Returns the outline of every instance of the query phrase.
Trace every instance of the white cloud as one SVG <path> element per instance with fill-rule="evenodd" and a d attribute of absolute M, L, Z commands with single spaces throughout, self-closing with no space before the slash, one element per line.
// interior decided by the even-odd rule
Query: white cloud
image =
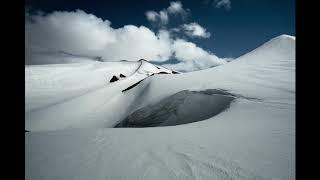
<path fill-rule="evenodd" d="M 121 59 L 136 60 L 143 58 L 146 59 L 150 59 L 161 62 L 162 61 L 166 61 L 171 55 L 171 46 L 170 48 L 171 40 L 168 38 L 170 37 L 167 31 L 160 31 L 157 35 L 152 31 L 144 26 L 138 27 L 131 25 L 127 25 L 122 28 L 116 29 L 117 35 L 117 42 L 109 45 L 105 47 L 104 52 L 104 57 L 107 59 L 117 60 Z"/>
<path fill-rule="evenodd" d="M 116 38 L 112 28 L 110 26 L 111 22 L 107 20 L 103 21 L 102 19 L 98 18 L 91 14 L 86 14 L 84 11 L 78 10 L 74 12 L 61 12 L 57 11 L 52 13 L 47 16 L 36 14 L 38 15 L 29 16 L 29 20 L 26 21 L 26 29 L 25 31 L 28 45 L 35 46 L 38 48 L 47 48 L 51 50 L 63 48 L 68 51 L 76 49 L 79 51 L 93 51 L 97 50 L 103 46 L 116 41 L 115 37 Z M 88 46 L 84 46 L 83 43 L 84 42 L 88 43 Z"/>
<path fill-rule="evenodd" d="M 82 54 L 94 56 L 100 56 L 109 61 L 123 59 L 136 60 L 142 57 L 159 61 L 164 61 L 168 59 L 171 54 L 170 41 L 167 31 L 162 31 L 156 34 L 149 29 L 143 26 L 138 27 L 133 25 L 127 25 L 121 28 L 116 29 L 112 29 L 110 21 L 101 19 L 91 14 L 88 14 L 80 10 L 73 12 L 63 12 L 57 11 L 47 15 L 31 15 L 25 24 L 26 46 L 28 57 L 34 52 L 45 51 L 58 51 L 62 50 L 74 54 Z"/>
<path fill-rule="evenodd" d="M 160 11 L 159 13 L 159 17 L 163 25 L 164 24 L 168 24 L 169 19 L 167 11 Z"/>
<path fill-rule="evenodd" d="M 182 25 L 182 27 L 187 35 L 191 37 L 195 37 L 208 38 L 211 36 L 210 32 L 206 32 L 208 31 L 203 27 L 201 26 L 197 23 L 193 22 L 194 23 L 186 24 Z"/>
<path fill-rule="evenodd" d="M 202 48 L 198 47 L 193 43 L 192 42 L 188 42 L 182 39 L 178 39 L 173 42 L 172 48 L 174 53 L 174 57 L 181 63 L 175 64 L 167 64 L 165 65 L 166 67 L 175 69 L 181 71 L 190 71 L 204 69 L 215 66 L 221 65 L 226 63 L 226 61 L 222 59 L 219 58 L 213 54 L 202 49 Z"/>
<path fill-rule="evenodd" d="M 229 0 L 214 0 L 214 3 L 213 3 L 217 9 L 218 8 L 219 8 L 223 6 L 226 10 L 230 10 L 231 8 L 231 1 Z"/>
<path fill-rule="evenodd" d="M 106 61 L 116 61 L 124 59 L 131 61 L 136 61 L 142 58 L 159 62 L 165 62 L 173 57 L 180 61 L 182 66 L 188 66 L 188 69 L 201 69 L 218 65 L 223 64 L 225 61 L 195 45 L 196 44 L 180 39 L 173 39 L 168 30 L 161 30 L 155 33 L 148 28 L 143 26 L 128 25 L 115 29 L 111 27 L 111 22 L 107 20 L 103 20 L 93 15 L 80 10 L 69 12 L 56 11 L 49 14 L 42 14 L 30 15 L 26 14 L 25 30 L 26 64 L 32 64 L 34 63 L 41 64 L 41 58 L 36 55 L 42 53 L 43 58 L 43 52 L 48 52 L 55 53 L 61 51 L 73 54 L 96 57 L 101 57 Z M 49 63 L 44 61 L 43 64 Z"/>
<path fill-rule="evenodd" d="M 160 25 L 164 25 L 168 24 L 169 19 L 167 11 L 163 10 L 158 13 L 154 11 L 147 11 L 145 14 L 147 18 L 150 22 L 158 22 L 158 20 Z"/>
<path fill-rule="evenodd" d="M 182 8 L 182 5 L 180 1 L 175 1 L 177 2 L 170 2 L 170 5 L 167 9 L 168 12 L 172 14 L 183 13 L 186 11 Z"/>
<path fill-rule="evenodd" d="M 157 12 L 152 10 L 145 13 L 147 19 L 151 22 L 159 22 L 160 25 L 164 25 L 168 24 L 169 20 L 169 16 L 170 14 L 175 15 L 180 15 L 183 19 L 186 17 L 187 13 L 187 11 L 183 9 L 182 5 L 180 1 L 175 1 L 177 2 L 170 2 L 170 4 L 168 8 L 162 10 L 157 13 Z"/>
<path fill-rule="evenodd" d="M 145 14 L 148 20 L 154 22 L 157 20 L 158 13 L 154 11 L 147 11 Z"/>
<path fill-rule="evenodd" d="M 175 58 L 179 60 L 184 62 L 189 61 L 201 61 L 206 63 L 210 63 L 213 65 L 220 65 L 224 63 L 226 61 L 222 60 L 213 54 L 202 49 L 203 48 L 198 47 L 193 43 L 192 42 L 188 42 L 182 39 L 178 39 L 173 42 L 173 49 Z"/>
<path fill-rule="evenodd" d="M 154 11 L 148 11 L 145 13 L 146 17 L 150 22 L 154 23 L 158 23 L 161 27 L 163 29 L 168 27 L 164 26 L 169 23 L 169 15 L 175 15 L 175 16 L 179 15 L 182 19 L 184 21 L 185 21 L 188 13 L 187 12 L 183 7 L 181 2 L 180 1 L 176 1 L 174 2 L 170 2 L 170 3 L 169 7 L 160 11 L 159 13 Z M 181 32 L 186 34 L 190 37 L 207 38 L 209 38 L 211 35 L 206 29 L 195 22 L 187 24 L 184 24 L 180 26 L 172 28 L 168 31 L 175 33 Z"/>
<path fill-rule="evenodd" d="M 180 32 L 182 30 L 179 28 L 171 28 L 170 31 L 173 32 Z"/>

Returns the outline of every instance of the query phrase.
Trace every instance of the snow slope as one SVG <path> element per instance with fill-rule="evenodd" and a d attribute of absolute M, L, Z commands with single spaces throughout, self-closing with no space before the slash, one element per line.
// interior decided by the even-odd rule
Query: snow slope
<path fill-rule="evenodd" d="M 171 73 L 168 69 L 157 67 L 145 61 L 135 62 L 97 62 L 70 64 L 26 66 L 26 129 L 32 131 L 25 135 L 26 170 L 25 179 L 295 179 L 295 38 L 287 35 L 282 35 L 271 40 L 254 50 L 227 64 L 204 70 L 181 74 L 151 74 L 163 71 Z M 209 89 L 220 89 L 236 95 L 229 108 L 214 116 L 202 121 L 175 126 L 144 128 L 112 128 L 131 114 L 149 106 L 150 112 L 159 107 L 159 102 L 183 90 L 196 91 L 203 91 Z M 128 76 L 113 83 L 108 82 L 113 75 L 123 73 Z M 128 91 L 122 92 L 122 90 L 141 80 L 138 85 Z M 193 100 L 188 102 L 200 107 L 202 106 Z M 197 107 L 190 112 L 198 113 Z"/>
<path fill-rule="evenodd" d="M 130 96 L 123 96 L 122 90 L 154 73 L 163 72 L 171 73 L 171 71 L 161 67 L 160 70 L 153 65 L 145 61 L 137 62 L 98 62 L 74 64 L 45 65 L 26 67 L 26 112 L 25 116 L 26 122 L 26 129 L 31 131 L 44 130 L 53 130 L 69 128 L 90 127 L 112 127 L 117 120 L 122 119 L 126 112 L 125 110 L 136 95 Z M 126 78 L 122 78 L 118 81 L 111 83 L 109 81 L 113 75 L 120 76 L 120 73 L 126 75 Z"/>

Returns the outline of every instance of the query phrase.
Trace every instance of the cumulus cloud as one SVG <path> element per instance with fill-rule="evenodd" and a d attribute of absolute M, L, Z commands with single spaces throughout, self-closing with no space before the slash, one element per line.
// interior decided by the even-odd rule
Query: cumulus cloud
<path fill-rule="evenodd" d="M 148 11 L 145 13 L 146 17 L 150 22 L 154 23 L 158 23 L 161 27 L 162 29 L 166 29 L 166 26 L 169 22 L 169 15 L 180 15 L 181 18 L 182 16 L 182 20 L 185 21 L 186 16 L 187 18 L 188 11 L 186 11 L 183 7 L 181 2 L 179 1 L 175 1 L 177 2 L 170 2 L 170 3 L 169 7 L 163 10 L 162 10 L 158 13 L 155 11 Z M 209 38 L 211 35 L 206 29 L 195 22 L 192 22 L 192 23 L 180 25 L 181 26 L 177 25 L 176 27 L 169 29 L 170 32 L 175 33 L 181 32 L 184 33 L 190 37 L 207 38 Z"/>
<path fill-rule="evenodd" d="M 150 22 L 158 22 L 162 25 L 164 25 L 168 24 L 169 19 L 167 11 L 161 11 L 158 13 L 154 11 L 147 11 L 145 14 L 147 18 Z"/>
<path fill-rule="evenodd" d="M 172 14 L 176 14 L 181 13 L 183 14 L 187 12 L 184 10 L 180 1 L 175 1 L 177 2 L 170 2 L 170 5 L 167 9 L 168 12 Z"/>
<path fill-rule="evenodd" d="M 166 67 L 178 70 L 179 71 L 191 71 L 203 69 L 216 66 L 221 65 L 226 63 L 226 61 L 209 52 L 208 52 L 197 46 L 193 43 L 192 42 L 188 42 L 182 39 L 178 39 L 173 42 L 172 48 L 174 53 L 174 57 L 181 63 L 173 64 L 165 64 Z"/>
<path fill-rule="evenodd" d="M 160 11 L 159 13 L 159 17 L 161 21 L 163 24 L 167 24 L 169 20 L 169 19 L 167 11 Z"/>
<path fill-rule="evenodd" d="M 91 14 L 86 14 L 84 11 L 78 10 L 74 12 L 61 12 L 57 11 L 52 13 L 45 16 L 40 14 L 34 15 L 30 15 L 26 22 L 25 32 L 28 45 L 33 47 L 43 49 L 58 50 L 62 48 L 68 51 L 72 51 L 76 50 L 80 52 L 83 51 L 96 51 L 100 49 L 100 48 L 116 41 L 115 31 L 110 27 L 111 23 L 107 20 L 103 21 L 102 19 L 98 18 Z M 83 41 L 87 43 L 87 46 L 82 45 Z"/>
<path fill-rule="evenodd" d="M 231 8 L 231 1 L 229 0 L 214 0 L 213 4 L 214 4 L 216 8 L 224 7 L 226 10 L 230 10 Z"/>
<path fill-rule="evenodd" d="M 115 29 L 110 26 L 111 25 L 110 21 L 101 19 L 91 14 L 88 14 L 81 10 L 77 10 L 73 12 L 62 12 L 58 11 L 45 15 L 29 15 L 25 25 L 26 48 L 27 60 L 30 60 L 32 52 L 55 51 L 64 51 L 75 54 L 82 54 L 96 56 L 100 56 L 109 61 L 123 59 L 136 60 L 142 57 L 159 61 L 164 61 L 168 59 L 171 54 L 169 33 L 165 31 L 161 31 L 156 34 L 146 27 L 142 26 L 138 27 L 133 25 L 127 25 L 121 28 Z"/>
<path fill-rule="evenodd" d="M 142 58 L 161 63 L 173 58 L 180 62 L 178 66 L 185 67 L 185 71 L 202 69 L 218 65 L 223 64 L 225 61 L 199 47 L 195 44 L 182 39 L 176 39 L 172 37 L 171 32 L 163 29 L 155 32 L 144 26 L 126 25 L 120 28 L 112 28 L 110 21 L 99 18 L 92 14 L 89 14 L 81 10 L 68 12 L 64 11 L 58 11 L 48 14 L 26 14 L 25 29 L 26 64 L 41 64 L 55 63 L 60 62 L 51 58 L 43 58 L 58 52 L 64 52 L 72 54 L 81 55 L 84 57 L 102 57 L 102 61 L 118 61 L 124 59 L 131 61 L 136 61 Z"/>
<path fill-rule="evenodd" d="M 183 19 L 186 17 L 187 13 L 187 11 L 183 9 L 182 4 L 180 1 L 175 1 L 177 2 L 170 2 L 170 3 L 169 7 L 158 12 L 152 10 L 148 11 L 145 13 L 147 20 L 154 23 L 158 21 L 160 25 L 164 25 L 168 24 L 169 20 L 169 15 L 180 15 Z"/>
<path fill-rule="evenodd" d="M 210 32 L 206 32 L 208 31 L 203 27 L 201 26 L 197 23 L 193 22 L 194 23 L 186 24 L 182 25 L 182 27 L 187 35 L 191 37 L 195 37 L 208 38 L 211 36 Z"/>
<path fill-rule="evenodd" d="M 158 13 L 154 11 L 147 11 L 145 14 L 147 19 L 150 21 L 154 22 L 157 21 Z"/>

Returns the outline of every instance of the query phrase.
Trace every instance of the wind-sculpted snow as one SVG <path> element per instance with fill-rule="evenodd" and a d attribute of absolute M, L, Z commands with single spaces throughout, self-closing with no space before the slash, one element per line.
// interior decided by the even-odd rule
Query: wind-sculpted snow
<path fill-rule="evenodd" d="M 219 90 L 214 89 L 210 89 L 205 91 L 191 91 L 185 90 L 168 97 L 156 104 L 142 108 L 136 111 L 130 115 L 115 127 L 147 127 L 166 126 L 170 126 L 183 124 L 195 122 L 207 119 L 216 115 L 227 109 L 235 98 L 235 95 Z"/>
<path fill-rule="evenodd" d="M 189 135 L 185 137 L 178 135 L 169 140 L 164 136 L 158 137 L 159 129 L 144 131 L 140 129 L 130 129 L 133 131 L 106 131 L 99 129 L 95 131 L 86 130 L 53 132 L 37 134 L 37 133 L 30 134 L 25 138 L 29 145 L 26 149 L 26 153 L 35 157 L 31 159 L 27 156 L 26 167 L 26 179 L 53 179 L 58 177 L 62 180 L 72 179 L 83 180 L 94 178 L 95 179 L 130 179 L 134 180 L 147 179 L 159 180 L 166 179 L 184 179 L 188 180 L 199 179 L 265 179 L 248 169 L 244 168 L 237 162 L 223 158 L 198 143 L 188 139 Z M 48 151 L 46 153 L 43 148 L 34 149 L 32 146 L 38 146 L 38 143 L 43 144 Z M 167 133 L 171 134 L 176 130 L 164 129 L 162 133 Z M 149 138 L 145 138 L 144 133 L 152 133 Z M 49 155 L 60 155 L 52 160 Z M 145 139 L 144 143 L 140 143 L 136 138 L 140 139 Z M 195 133 L 195 131 L 190 129 L 189 133 Z M 54 164 L 63 164 L 58 167 Z M 130 144 L 130 148 L 126 147 Z"/>
<path fill-rule="evenodd" d="M 62 129 L 98 127 L 113 127 L 118 121 L 126 116 L 131 103 L 134 102 L 138 93 L 122 94 L 122 91 L 153 74 L 164 72 L 171 73 L 171 71 L 162 67 L 159 70 L 156 66 L 142 60 L 138 62 L 112 62 L 81 64 L 61 65 L 46 65 L 28 66 L 26 69 L 26 95 L 26 130 L 35 131 L 57 130 Z M 125 73 L 131 75 L 114 82 L 108 82 L 114 74 Z M 45 83 L 41 83 L 43 79 Z"/>
<path fill-rule="evenodd" d="M 189 73 L 173 74 L 171 70 L 144 61 L 136 62 L 97 62 L 70 64 L 26 66 L 26 124 L 25 145 L 26 168 L 25 179 L 30 180 L 108 179 L 112 180 L 123 179 L 196 179 L 204 180 L 219 179 L 295 179 L 295 38 L 290 36 L 281 36 L 275 38 L 256 49 L 226 64 L 208 69 Z M 142 125 L 148 125 L 150 119 L 156 125 L 177 124 L 176 120 L 190 123 L 173 126 L 145 128 L 113 128 L 128 117 L 136 123 L 142 121 Z M 127 76 L 112 83 L 108 83 L 113 75 L 119 76 L 120 72 Z M 135 84 L 135 86 L 123 92 L 121 91 Z M 163 71 L 170 74 L 158 74 Z"/>

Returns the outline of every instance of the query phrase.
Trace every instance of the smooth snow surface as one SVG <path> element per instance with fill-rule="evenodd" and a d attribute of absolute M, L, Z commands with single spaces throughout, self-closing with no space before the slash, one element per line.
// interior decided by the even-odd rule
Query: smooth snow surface
<path fill-rule="evenodd" d="M 172 71 L 160 66 L 156 66 L 145 61 L 133 62 L 89 62 L 65 64 L 26 66 L 26 130 L 32 131 L 25 134 L 25 178 L 29 180 L 111 179 L 262 179 L 295 179 L 295 37 L 283 35 L 273 39 L 243 56 L 224 65 L 204 70 L 181 74 L 171 74 Z M 236 97 L 227 109 L 215 115 L 204 116 L 205 120 L 176 126 L 141 128 L 112 128 L 135 112 L 150 107 L 156 107 L 167 98 L 182 91 L 202 92 L 209 89 L 222 89 Z M 208 107 L 201 106 L 203 98 L 202 95 L 190 101 L 195 108 L 190 105 L 183 108 L 172 103 L 173 109 L 186 110 L 190 113 L 208 113 Z M 126 77 L 109 84 L 110 78 L 115 74 L 118 78 L 121 72 Z M 142 81 L 134 87 L 124 92 L 121 91 L 140 81 Z M 214 106 L 213 101 L 205 101 L 207 106 Z M 151 114 L 156 112 L 153 108 L 149 108 Z M 170 74 L 156 74 L 164 71 Z M 197 115 L 189 115 L 191 120 Z M 162 116 L 161 120 L 167 119 Z"/>

